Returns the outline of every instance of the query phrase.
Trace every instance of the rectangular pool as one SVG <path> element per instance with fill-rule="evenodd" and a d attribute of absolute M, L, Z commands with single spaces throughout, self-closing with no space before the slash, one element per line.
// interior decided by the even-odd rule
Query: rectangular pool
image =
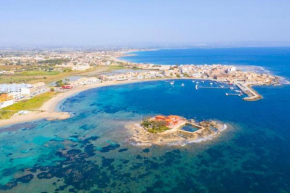
<path fill-rule="evenodd" d="M 190 132 L 193 132 L 199 130 L 199 128 L 195 127 L 194 126 L 190 124 L 188 124 L 184 125 L 181 129 L 182 130 Z"/>

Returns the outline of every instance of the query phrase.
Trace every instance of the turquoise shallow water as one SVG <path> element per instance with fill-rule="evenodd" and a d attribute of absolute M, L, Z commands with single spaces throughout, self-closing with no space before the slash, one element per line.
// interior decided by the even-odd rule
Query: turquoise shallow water
<path fill-rule="evenodd" d="M 290 192 L 290 133 L 289 129 L 290 107 L 290 85 L 256 87 L 255 89 L 264 96 L 263 100 L 252 102 L 246 102 L 235 96 L 226 96 L 224 92 L 231 92 L 230 90 L 216 89 L 204 89 L 194 90 L 195 83 L 189 80 L 176 80 L 174 86 L 170 85 L 168 81 L 157 81 L 106 87 L 86 91 L 66 100 L 60 107 L 61 110 L 70 112 L 74 115 L 70 119 L 59 121 L 40 121 L 1 128 L 0 137 L 1 152 L 0 157 L 0 192 L 65 192 L 241 192 Z M 156 114 L 174 114 L 183 116 L 189 119 L 194 118 L 200 121 L 206 119 L 216 119 L 227 123 L 230 127 L 215 140 L 207 142 L 189 144 L 183 147 L 175 147 L 171 146 L 143 148 L 134 146 L 128 141 L 129 137 L 123 126 L 130 121 L 139 121 L 143 116 Z M 289 75 L 287 70 L 278 70 L 282 62 L 277 61 L 273 65 L 279 64 L 276 68 L 270 65 L 278 75 Z M 283 63 L 289 67 L 289 63 Z"/>

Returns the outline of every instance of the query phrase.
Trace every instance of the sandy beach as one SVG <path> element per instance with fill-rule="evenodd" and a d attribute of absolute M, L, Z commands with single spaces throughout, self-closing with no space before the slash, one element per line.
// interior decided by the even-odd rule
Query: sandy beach
<path fill-rule="evenodd" d="M 19 115 L 11 117 L 10 119 L 0 120 L 0 127 L 10 125 L 16 124 L 33 121 L 44 119 L 51 120 L 59 120 L 66 119 L 70 117 L 70 114 L 66 112 L 61 112 L 56 109 L 59 103 L 63 101 L 68 98 L 78 94 L 78 93 L 91 89 L 107 86 L 126 84 L 141 82 L 151 81 L 162 80 L 169 80 L 167 79 L 148 79 L 146 80 L 134 80 L 119 82 L 121 81 L 111 81 L 100 83 L 89 85 L 87 85 L 69 90 L 63 93 L 60 93 L 46 102 L 36 111 L 31 112 L 25 115 Z"/>
<path fill-rule="evenodd" d="M 54 120 L 55 119 L 65 119 L 70 117 L 69 113 L 65 112 L 61 112 L 57 109 L 56 108 L 60 102 L 81 92 L 91 89 L 107 86 L 118 85 L 134 83 L 142 82 L 157 81 L 173 80 L 179 78 L 158 78 L 156 79 L 144 79 L 140 80 L 118 81 L 107 81 L 105 82 L 88 85 L 83 86 L 71 89 L 57 95 L 46 102 L 37 110 L 33 112 L 31 112 L 25 115 L 18 115 L 5 120 L 0 120 L 0 127 L 19 123 L 37 120 L 44 119 Z M 254 93 L 254 89 L 250 87 L 245 87 L 248 89 L 252 90 Z M 195 78 L 187 78 L 183 77 L 182 79 L 190 79 L 195 80 Z M 215 81 L 217 80 L 208 79 L 204 79 L 207 80 Z"/>

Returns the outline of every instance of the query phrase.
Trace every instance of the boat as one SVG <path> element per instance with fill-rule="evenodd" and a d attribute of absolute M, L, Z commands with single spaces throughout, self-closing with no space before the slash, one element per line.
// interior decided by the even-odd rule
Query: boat
<path fill-rule="evenodd" d="M 184 83 L 182 83 L 181 86 L 184 86 Z"/>
<path fill-rule="evenodd" d="M 194 83 L 196 81 L 193 80 L 192 82 Z"/>
<path fill-rule="evenodd" d="M 170 84 L 173 85 L 174 83 L 174 81 L 171 81 Z"/>
<path fill-rule="evenodd" d="M 212 81 L 211 83 L 210 81 L 210 85 L 213 85 Z"/>
<path fill-rule="evenodd" d="M 233 88 L 235 87 L 230 87 L 231 90 L 235 89 Z"/>
<path fill-rule="evenodd" d="M 198 85 L 197 83 L 195 87 L 196 89 L 197 91 L 198 89 Z"/>
<path fill-rule="evenodd" d="M 204 83 L 206 81 L 201 81 Z"/>
<path fill-rule="evenodd" d="M 220 85 L 221 88 L 224 88 L 224 85 Z"/>
<path fill-rule="evenodd" d="M 228 96 L 228 93 L 225 94 Z"/>

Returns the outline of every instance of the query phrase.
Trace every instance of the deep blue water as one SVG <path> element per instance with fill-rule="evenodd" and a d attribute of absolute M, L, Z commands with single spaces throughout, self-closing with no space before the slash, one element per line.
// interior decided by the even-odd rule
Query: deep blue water
<path fill-rule="evenodd" d="M 226 48 L 190 49 L 168 49 L 153 51 L 136 52 L 132 52 L 132 54 L 136 54 L 135 56 L 125 57 L 120 58 L 132 62 L 144 63 L 165 64 L 171 65 L 174 64 L 213 64 L 240 65 L 247 65 L 262 66 L 266 68 L 275 74 L 280 75 L 286 76 L 290 79 L 290 47 L 282 48 Z"/>
<path fill-rule="evenodd" d="M 72 118 L 60 121 L 40 121 L 5 127 L 0 130 L 0 143 L 1 147 L 0 162 L 0 192 L 23 192 L 23 190 L 31 192 L 183 192 L 227 192 L 231 193 L 258 192 L 256 193 L 290 192 L 290 85 L 254 87 L 257 91 L 263 95 L 264 99 L 254 102 L 247 102 L 236 96 L 226 96 L 224 92 L 232 92 L 228 90 L 218 89 L 195 89 L 195 83 L 189 80 L 176 80 L 173 86 L 166 81 L 157 81 L 106 87 L 86 91 L 66 100 L 60 107 L 62 111 L 68 111 L 74 114 Z M 173 114 L 183 116 L 189 119 L 194 118 L 200 121 L 207 119 L 216 119 L 227 123 L 230 127 L 217 138 L 209 142 L 189 144 L 183 147 L 163 146 L 157 146 L 146 148 L 137 147 L 130 144 L 127 131 L 124 127 L 129 121 L 139 121 L 143 116 L 161 114 L 168 115 Z M 259 51 L 251 47 L 248 51 L 241 49 L 239 54 L 238 49 L 216 50 L 216 58 L 209 59 L 208 50 L 198 50 L 201 56 L 196 58 L 194 50 L 164 50 L 153 52 L 146 52 L 152 63 L 158 63 L 151 58 L 150 53 L 154 54 L 156 59 L 159 52 L 165 63 L 170 61 L 164 52 L 169 54 L 171 58 L 174 53 L 181 63 L 202 63 L 202 54 L 204 63 L 210 63 L 209 60 L 217 61 L 221 51 L 225 61 L 227 52 L 236 53 L 236 57 L 229 56 L 230 63 L 264 66 L 282 76 L 289 77 L 290 61 L 290 49 L 275 48 Z M 246 63 L 238 62 L 244 54 Z M 193 54 L 184 58 L 182 56 L 189 52 Z M 249 58 L 253 58 L 256 52 L 255 60 L 251 63 Z M 199 83 L 209 85 L 209 82 Z M 251 57 L 244 53 L 251 53 Z M 271 53 L 274 58 L 270 59 Z M 264 59 L 265 54 L 268 59 Z"/>

